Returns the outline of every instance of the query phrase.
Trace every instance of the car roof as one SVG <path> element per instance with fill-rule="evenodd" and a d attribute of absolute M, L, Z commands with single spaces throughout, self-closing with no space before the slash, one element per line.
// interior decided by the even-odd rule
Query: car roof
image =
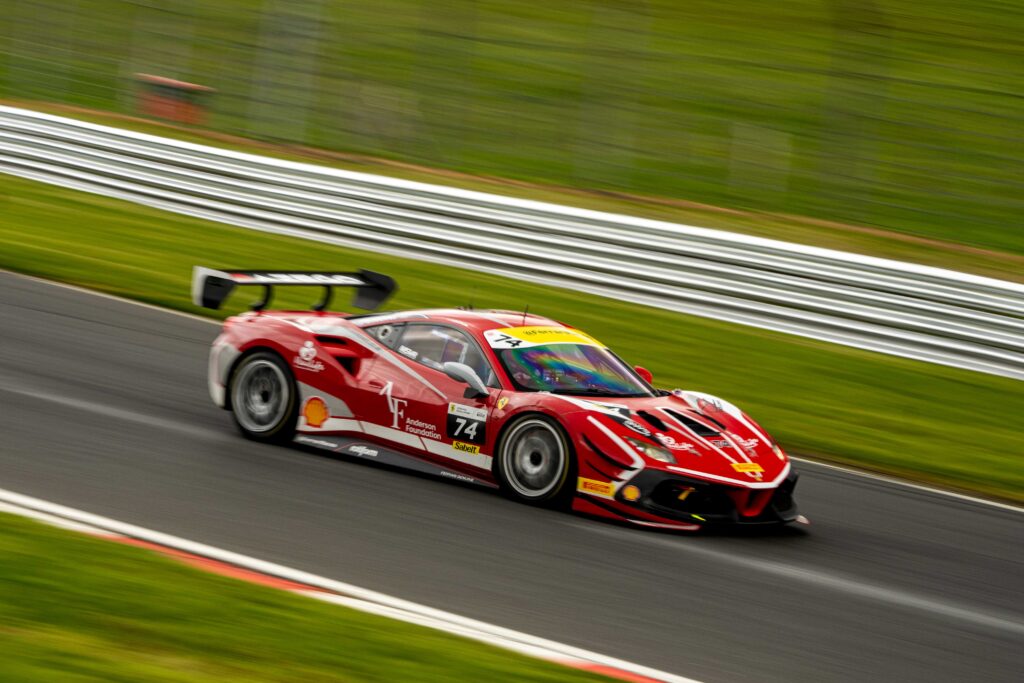
<path fill-rule="evenodd" d="M 394 322 L 435 322 L 464 328 L 479 334 L 491 329 L 531 326 L 570 328 L 569 326 L 549 318 L 519 311 L 499 310 L 439 309 L 420 309 L 414 310 L 364 314 L 349 316 L 349 320 L 362 327 L 367 327 L 379 323 Z"/>

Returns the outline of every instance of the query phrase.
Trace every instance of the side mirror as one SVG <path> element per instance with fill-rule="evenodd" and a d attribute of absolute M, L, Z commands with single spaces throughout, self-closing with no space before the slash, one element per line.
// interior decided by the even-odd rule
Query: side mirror
<path fill-rule="evenodd" d="M 649 384 L 653 384 L 653 376 L 651 372 L 647 369 L 641 366 L 634 366 L 635 371 L 643 380 Z"/>
<path fill-rule="evenodd" d="M 465 395 L 466 398 L 474 398 L 488 395 L 489 393 L 487 386 L 475 371 L 469 366 L 463 363 L 453 362 L 445 362 L 442 367 L 445 374 L 452 379 L 469 385 Z"/>

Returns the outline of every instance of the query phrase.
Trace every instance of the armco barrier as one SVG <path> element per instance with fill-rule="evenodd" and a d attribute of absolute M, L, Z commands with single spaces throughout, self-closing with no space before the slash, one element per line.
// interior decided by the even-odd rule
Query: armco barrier
<path fill-rule="evenodd" d="M 0 171 L 255 229 L 362 248 L 510 276 L 644 304 L 1024 380 L 1024 285 L 957 272 L 690 226 L 534 202 L 280 160 L 172 140 L 9 107 L 0 107 Z"/>

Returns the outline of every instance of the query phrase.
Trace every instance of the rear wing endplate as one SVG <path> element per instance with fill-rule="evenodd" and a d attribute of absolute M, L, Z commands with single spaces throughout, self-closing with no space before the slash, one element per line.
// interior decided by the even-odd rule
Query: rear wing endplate
<path fill-rule="evenodd" d="M 207 308 L 218 309 L 236 286 L 263 286 L 263 298 L 252 304 L 251 308 L 258 311 L 263 310 L 270 304 L 274 286 L 319 286 L 324 288 L 323 296 L 311 309 L 318 311 L 324 310 L 329 304 L 335 287 L 355 287 L 354 306 L 366 310 L 376 310 L 396 291 L 397 285 L 391 277 L 371 271 L 343 272 L 221 270 L 195 266 L 193 270 L 192 289 L 193 304 Z"/>

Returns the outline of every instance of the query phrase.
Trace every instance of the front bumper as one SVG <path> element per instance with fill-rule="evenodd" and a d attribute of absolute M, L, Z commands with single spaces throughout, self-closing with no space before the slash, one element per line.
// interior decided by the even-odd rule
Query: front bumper
<path fill-rule="evenodd" d="M 648 469 L 640 473 L 616 493 L 614 507 L 628 518 L 630 509 L 639 512 L 643 518 L 653 517 L 703 526 L 735 526 L 778 525 L 797 521 L 799 514 L 793 494 L 799 475 L 794 471 L 774 489 L 756 491 L 689 478 L 669 472 Z M 629 501 L 630 494 L 638 497 Z"/>

